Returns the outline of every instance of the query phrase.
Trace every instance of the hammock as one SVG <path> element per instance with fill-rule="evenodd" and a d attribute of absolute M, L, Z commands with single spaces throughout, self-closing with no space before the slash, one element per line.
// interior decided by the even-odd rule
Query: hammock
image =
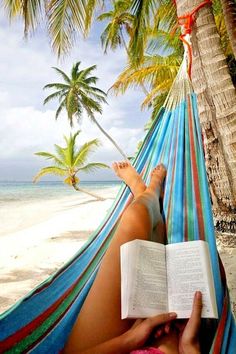
<path fill-rule="evenodd" d="M 196 240 L 199 239 L 208 241 L 212 261 L 219 317 L 215 334 L 210 353 L 235 353 L 236 347 L 236 332 L 235 323 L 230 308 L 229 298 L 223 268 L 220 269 L 218 255 L 216 247 L 212 213 L 203 153 L 201 133 L 198 118 L 196 97 L 192 90 L 184 61 L 164 107 L 160 111 L 145 139 L 133 163 L 138 172 L 143 174 L 144 181 L 148 182 L 151 170 L 161 161 L 167 168 L 167 172 L 163 205 L 163 216 L 166 224 L 168 243 Z M 85 298 L 92 284 L 102 258 L 112 238 L 121 214 L 133 198 L 127 186 L 123 185 L 106 218 L 86 243 L 73 258 L 53 275 L 7 311 L 0 316 L 0 353 L 59 353 L 63 348 Z"/>

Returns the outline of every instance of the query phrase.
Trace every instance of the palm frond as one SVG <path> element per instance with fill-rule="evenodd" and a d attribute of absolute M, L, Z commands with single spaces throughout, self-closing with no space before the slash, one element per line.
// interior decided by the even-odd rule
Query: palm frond
<path fill-rule="evenodd" d="M 98 16 L 97 19 L 99 21 L 107 20 L 112 18 L 113 16 L 113 12 L 111 11 L 104 13 Z"/>
<path fill-rule="evenodd" d="M 42 168 L 36 175 L 33 179 L 34 184 L 35 183 L 43 176 L 49 174 L 51 174 L 59 176 L 65 176 L 67 174 L 67 170 L 65 169 L 60 168 L 55 166 L 47 166 L 49 167 Z"/>
<path fill-rule="evenodd" d="M 73 166 L 78 167 L 84 165 L 86 162 L 91 153 L 95 151 L 97 147 L 99 147 L 101 144 L 99 140 L 98 139 L 94 139 L 82 145 L 75 155 L 74 158 Z"/>
<path fill-rule="evenodd" d="M 98 65 L 93 65 L 85 69 L 81 70 L 80 75 L 78 77 L 79 80 L 83 79 L 84 80 L 88 77 L 89 73 L 90 75 L 92 71 L 96 70 L 97 66 Z"/>
<path fill-rule="evenodd" d="M 80 133 L 80 131 L 78 131 L 74 134 L 70 134 L 69 138 L 64 137 L 66 141 L 67 145 L 65 149 L 64 148 L 65 160 L 68 166 L 73 167 L 74 165 L 75 156 L 76 144 L 76 140 L 78 136 Z"/>
<path fill-rule="evenodd" d="M 117 47 L 122 46 L 122 42 L 119 23 L 115 23 L 111 24 L 108 24 L 108 25 L 104 31 L 101 36 L 101 42 L 104 49 L 104 53 L 107 53 L 107 49 L 109 48 L 114 51 Z"/>
<path fill-rule="evenodd" d="M 89 97 L 82 92 L 80 92 L 81 100 L 81 104 L 87 113 L 90 118 L 93 119 L 94 115 L 96 112 L 101 114 L 102 112 L 102 107 L 100 103 Z"/>
<path fill-rule="evenodd" d="M 25 36 L 27 36 L 29 31 L 30 31 L 34 32 L 40 21 L 42 17 L 43 9 L 44 9 L 43 2 L 40 0 L 24 0 L 23 2 L 23 6 L 24 26 L 24 32 Z"/>
<path fill-rule="evenodd" d="M 67 74 L 63 71 L 57 67 L 52 67 L 63 79 L 68 85 L 70 85 L 70 81 L 71 81 Z"/>
<path fill-rule="evenodd" d="M 64 54 L 68 53 L 68 52 L 72 47 L 75 41 L 77 32 L 84 33 L 85 28 L 86 6 L 86 0 L 82 0 L 78 1 L 74 0 L 51 0 L 48 5 L 48 29 L 50 36 L 52 39 L 51 43 L 53 48 L 59 57 Z"/>
<path fill-rule="evenodd" d="M 181 58 L 176 58 L 175 56 L 163 57 L 156 55 L 154 56 L 148 56 L 144 57 L 144 62 L 139 69 L 135 69 L 134 65 L 129 65 L 120 75 L 117 80 L 109 90 L 116 94 L 123 93 L 129 88 L 138 87 L 144 83 L 145 83 L 151 88 L 156 86 L 160 82 L 164 82 L 170 79 L 173 81 L 179 69 L 181 62 Z"/>
<path fill-rule="evenodd" d="M 175 35 L 172 34 L 166 31 L 160 29 L 152 33 L 149 37 L 146 51 L 149 55 L 154 54 L 161 53 L 162 56 L 169 55 L 173 53 L 176 57 L 181 56 L 182 58 L 183 54 L 183 45 L 180 39 L 180 29 L 177 29 Z"/>
<path fill-rule="evenodd" d="M 177 9 L 175 4 L 173 0 L 160 0 L 159 3 L 158 9 L 155 13 L 154 16 L 153 25 L 152 27 L 155 32 L 156 29 L 161 30 L 165 30 L 165 31 L 170 33 L 173 29 L 177 23 L 178 19 L 177 18 Z"/>
<path fill-rule="evenodd" d="M 64 107 L 65 109 L 66 107 L 66 97 L 61 103 L 56 111 L 55 118 L 57 120 L 60 114 Z"/>
<path fill-rule="evenodd" d="M 173 83 L 173 80 L 169 78 L 164 81 L 161 82 L 153 88 L 149 94 L 148 94 L 143 102 L 141 107 L 143 108 L 151 103 L 155 98 L 161 94 L 165 93 L 170 90 L 171 87 Z"/>
<path fill-rule="evenodd" d="M 96 84 L 96 83 L 98 80 L 99 79 L 95 76 L 92 76 L 85 78 L 84 81 L 87 85 L 92 84 Z"/>
<path fill-rule="evenodd" d="M 3 3 L 6 10 L 8 16 L 10 20 L 14 18 L 18 15 L 22 15 L 22 1 L 20 0 L 4 0 Z"/>
<path fill-rule="evenodd" d="M 156 95 L 151 104 L 148 105 L 148 107 L 152 108 L 151 116 L 149 120 L 145 125 L 144 130 L 146 131 L 150 129 L 152 125 L 154 120 L 158 117 L 158 114 L 161 108 L 163 107 L 169 92 L 169 90 L 166 90 L 166 91 L 160 94 Z"/>
<path fill-rule="evenodd" d="M 60 168 L 60 164 L 62 167 L 64 163 L 63 160 L 64 159 L 61 159 L 57 156 L 53 154 L 46 152 L 38 152 L 36 153 L 35 154 L 35 155 L 44 157 L 45 158 L 48 160 L 53 160 Z"/>
<path fill-rule="evenodd" d="M 4 5 L 7 12 L 10 20 L 18 16 L 22 17 L 24 24 L 24 35 L 27 36 L 29 31 L 30 31 L 34 32 L 41 18 L 42 18 L 44 6 L 43 2 L 40 0 L 4 0 Z"/>
<path fill-rule="evenodd" d="M 75 80 L 77 79 L 79 66 L 80 66 L 81 62 L 79 61 L 80 62 L 76 62 L 72 67 L 71 72 L 71 76 L 72 80 L 76 81 Z"/>
<path fill-rule="evenodd" d="M 43 103 L 44 105 L 51 101 L 52 100 L 53 100 L 61 96 L 65 95 L 64 91 L 62 90 L 55 92 L 51 94 L 45 98 Z"/>
<path fill-rule="evenodd" d="M 103 8 L 104 0 L 87 0 L 86 9 L 85 25 L 84 34 L 86 36 L 88 35 L 90 27 L 91 27 L 92 20 L 94 16 L 95 9 L 99 6 L 101 7 L 99 8 Z"/>
<path fill-rule="evenodd" d="M 88 164 L 82 167 L 78 168 L 77 172 L 79 171 L 83 171 L 84 173 L 88 173 L 93 172 L 98 169 L 103 168 L 110 168 L 109 166 L 103 163 L 91 163 L 89 164 Z"/>
<path fill-rule="evenodd" d="M 66 84 L 60 83 L 51 83 L 46 85 L 42 88 L 44 89 L 48 89 L 49 87 L 49 89 L 53 88 L 59 90 L 59 89 L 64 90 L 71 88 L 69 87 L 71 86 Z"/>
<path fill-rule="evenodd" d="M 100 103 L 107 103 L 106 98 L 107 94 L 101 90 L 97 89 L 95 88 L 97 87 L 90 86 L 83 83 L 83 84 L 80 85 L 81 87 L 79 91 L 78 90 L 78 95 L 82 95 L 81 94 L 85 95 L 89 98 L 91 98 Z"/>
<path fill-rule="evenodd" d="M 65 155 L 65 147 L 62 147 L 56 144 L 54 144 L 55 149 L 58 156 L 58 159 L 65 168 L 65 166 L 69 167 L 68 166 Z"/>
<path fill-rule="evenodd" d="M 129 44 L 129 51 L 130 55 L 129 58 L 135 67 L 136 66 L 143 62 L 144 51 L 146 47 L 148 33 L 147 29 L 151 27 L 151 22 L 158 9 L 159 1 L 153 0 L 133 0 L 131 6 L 132 14 L 134 15 L 133 34 Z"/>

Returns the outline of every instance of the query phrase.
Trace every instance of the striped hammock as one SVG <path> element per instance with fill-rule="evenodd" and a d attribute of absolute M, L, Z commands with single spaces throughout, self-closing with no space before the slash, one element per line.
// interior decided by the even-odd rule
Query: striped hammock
<path fill-rule="evenodd" d="M 165 220 L 169 243 L 189 241 L 201 239 L 208 242 L 212 261 L 219 316 L 215 336 L 212 342 L 210 353 L 229 354 L 236 353 L 236 331 L 234 319 L 231 312 L 229 298 L 223 268 L 220 269 L 214 231 L 213 220 L 202 146 L 201 132 L 199 124 L 196 97 L 192 90 L 184 62 L 164 106 L 160 111 L 145 139 L 133 163 L 138 172 L 143 174 L 144 181 L 148 182 L 151 170 L 161 161 L 167 168 L 163 206 L 163 216 Z M 14 306 L 0 316 L 0 353 L 59 353 L 63 348 L 85 298 L 92 284 L 103 256 L 112 238 L 121 214 L 133 198 L 128 188 L 123 184 L 114 203 L 105 219 L 87 242 L 72 259 L 47 280 L 41 284 Z"/>

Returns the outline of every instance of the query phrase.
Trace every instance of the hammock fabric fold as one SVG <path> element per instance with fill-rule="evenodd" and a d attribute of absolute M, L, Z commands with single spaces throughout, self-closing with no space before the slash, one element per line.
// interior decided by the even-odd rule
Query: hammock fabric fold
<path fill-rule="evenodd" d="M 193 92 L 187 93 L 172 107 L 162 108 L 146 137 L 133 163 L 138 172 L 143 174 L 144 181 L 148 182 L 151 170 L 161 161 L 167 168 L 163 206 L 163 215 L 166 224 L 168 243 L 190 241 L 199 239 L 208 241 L 213 269 L 219 316 L 217 327 L 210 353 L 229 354 L 236 352 L 236 333 L 235 322 L 230 307 L 230 303 L 223 270 L 220 266 L 216 246 L 212 213 L 203 153 L 201 133 L 198 117 L 196 97 Z M 63 348 L 85 298 L 92 284 L 102 258 L 111 240 L 122 212 L 133 199 L 128 188 L 123 184 L 116 199 L 102 224 L 93 234 L 88 241 L 69 262 L 15 305 L 0 316 L 0 353 L 59 353 Z"/>

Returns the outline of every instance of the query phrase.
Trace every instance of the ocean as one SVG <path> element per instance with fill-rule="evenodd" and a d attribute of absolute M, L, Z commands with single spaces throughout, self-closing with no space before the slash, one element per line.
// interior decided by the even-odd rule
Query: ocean
<path fill-rule="evenodd" d="M 4 206 L 8 203 L 20 202 L 45 201 L 45 199 L 50 200 L 71 196 L 76 196 L 74 195 L 79 193 L 72 188 L 73 187 L 68 186 L 61 182 L 48 181 L 46 182 L 42 182 L 35 184 L 31 182 L 0 182 L 0 207 Z M 83 189 L 94 192 L 109 188 L 120 186 L 120 181 L 97 181 L 93 182 L 87 181 L 82 182 L 78 185 Z"/>
<path fill-rule="evenodd" d="M 60 181 L 56 182 L 48 181 L 35 184 L 31 182 L 0 182 L 0 220 L 1 224 L 0 235 L 4 235 L 21 230 L 25 228 L 46 220 L 52 215 L 61 210 L 83 203 L 89 199 L 94 200 L 87 195 L 76 191 L 71 187 L 66 185 Z M 114 197 L 119 189 L 121 183 L 118 181 L 100 181 L 92 182 L 80 182 L 80 187 L 99 195 L 99 196 L 110 195 Z"/>

